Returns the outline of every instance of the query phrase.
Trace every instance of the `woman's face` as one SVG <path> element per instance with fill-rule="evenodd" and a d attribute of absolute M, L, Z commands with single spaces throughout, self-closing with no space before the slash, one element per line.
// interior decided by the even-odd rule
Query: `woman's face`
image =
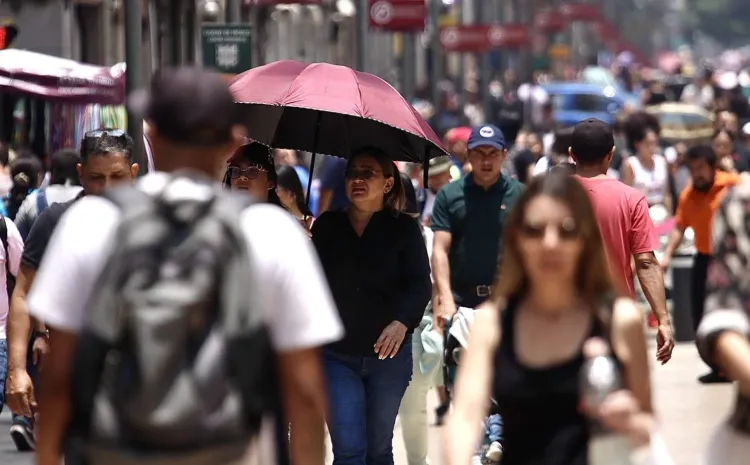
<path fill-rule="evenodd" d="M 386 192 L 390 191 L 394 183 L 393 177 L 386 177 L 381 166 L 374 157 L 367 155 L 359 155 L 352 160 L 347 167 L 346 176 L 346 189 L 347 195 L 351 202 L 357 206 L 374 205 L 381 205 Z"/>
<path fill-rule="evenodd" d="M 232 190 L 246 191 L 257 200 L 263 202 L 268 201 L 269 190 L 274 187 L 269 181 L 267 171 L 261 168 L 256 165 L 252 165 L 243 159 L 242 161 L 232 162 L 229 168 L 230 181 Z"/>
<path fill-rule="evenodd" d="M 530 134 L 532 135 L 527 136 L 527 147 L 535 156 L 540 157 L 543 153 L 543 146 L 542 142 L 539 137 L 535 134 Z"/>
<path fill-rule="evenodd" d="M 564 203 L 545 195 L 541 195 L 531 200 L 525 210 L 525 217 L 518 235 L 518 248 L 526 271 L 531 282 L 554 281 L 573 281 L 577 270 L 580 255 L 583 248 L 579 227 L 575 220 L 569 207 Z"/>
<path fill-rule="evenodd" d="M 712 147 L 718 158 L 722 158 L 733 154 L 734 148 L 732 140 L 727 134 L 722 132 L 712 141 Z"/>
<path fill-rule="evenodd" d="M 282 204 L 286 209 L 291 210 L 296 206 L 296 200 L 294 196 L 290 191 L 279 186 L 276 187 L 276 192 Z"/>
<path fill-rule="evenodd" d="M 638 150 L 639 154 L 646 156 L 651 156 L 657 153 L 658 145 L 658 139 L 656 135 L 653 131 L 648 131 L 643 141 L 638 144 Z"/>

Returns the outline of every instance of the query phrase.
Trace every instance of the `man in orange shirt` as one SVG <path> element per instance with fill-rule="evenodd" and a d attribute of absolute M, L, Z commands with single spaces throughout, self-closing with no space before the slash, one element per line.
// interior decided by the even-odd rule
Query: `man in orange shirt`
<path fill-rule="evenodd" d="M 692 183 L 680 195 L 676 216 L 677 224 L 669 239 L 661 264 L 664 269 L 668 268 L 673 254 L 682 241 L 685 230 L 689 227 L 693 229 L 697 252 L 694 258 L 691 280 L 691 310 L 693 325 L 696 331 L 702 317 L 706 292 L 707 273 L 712 254 L 712 239 L 711 235 L 713 218 L 727 192 L 741 180 L 738 174 L 717 170 L 717 156 L 710 146 L 703 145 L 690 148 L 686 155 L 686 163 L 690 172 Z M 729 382 L 720 373 L 711 372 L 700 377 L 699 382 L 706 383 Z"/>

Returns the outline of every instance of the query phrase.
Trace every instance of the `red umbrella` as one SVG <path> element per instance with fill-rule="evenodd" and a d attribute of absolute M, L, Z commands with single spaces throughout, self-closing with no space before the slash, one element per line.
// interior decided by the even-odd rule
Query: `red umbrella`
<path fill-rule="evenodd" d="M 341 66 L 323 63 L 305 63 L 286 60 L 276 62 L 250 70 L 236 77 L 230 86 L 236 102 L 242 104 L 242 112 L 250 137 L 271 147 L 300 150 L 343 157 L 348 157 L 354 150 L 371 147 L 381 149 L 395 160 L 421 162 L 447 153 L 435 133 L 413 107 L 389 84 L 376 76 Z"/>

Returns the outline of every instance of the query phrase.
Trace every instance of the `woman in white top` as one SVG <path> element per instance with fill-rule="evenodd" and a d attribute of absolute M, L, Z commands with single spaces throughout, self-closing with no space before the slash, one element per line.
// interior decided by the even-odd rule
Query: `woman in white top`
<path fill-rule="evenodd" d="M 658 136 L 651 128 L 645 128 L 635 134 L 632 141 L 635 149 L 635 154 L 625 159 L 621 171 L 621 181 L 639 190 L 646 196 L 649 206 L 658 205 L 663 205 L 671 212 L 671 196 L 669 190 L 669 180 L 668 163 L 664 156 L 658 153 Z"/>

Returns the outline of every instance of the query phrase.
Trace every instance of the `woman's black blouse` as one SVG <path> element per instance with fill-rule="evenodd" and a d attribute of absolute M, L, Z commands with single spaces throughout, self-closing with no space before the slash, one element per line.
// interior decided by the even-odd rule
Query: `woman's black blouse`
<path fill-rule="evenodd" d="M 338 353 L 357 356 L 375 356 L 373 347 L 385 327 L 395 320 L 402 322 L 408 329 L 408 336 L 419 323 L 432 293 L 429 262 L 420 226 L 415 219 L 407 215 L 383 209 L 373 215 L 361 237 L 357 235 L 344 211 L 326 212 L 315 221 L 312 228 L 312 238 L 345 328 L 345 338 L 328 347 Z"/>

